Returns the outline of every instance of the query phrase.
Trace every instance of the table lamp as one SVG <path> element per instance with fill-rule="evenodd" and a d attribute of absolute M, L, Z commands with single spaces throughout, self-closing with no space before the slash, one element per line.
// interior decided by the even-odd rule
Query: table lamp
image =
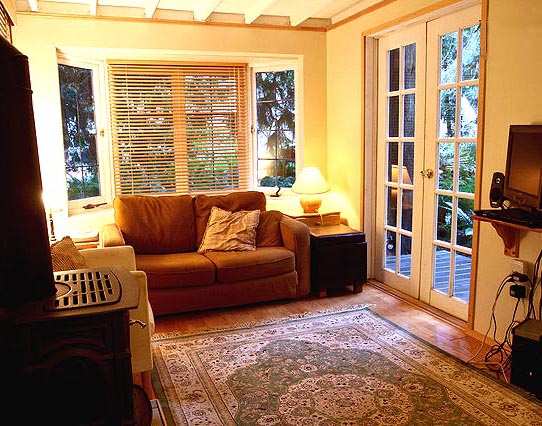
<path fill-rule="evenodd" d="M 331 189 L 318 168 L 314 166 L 304 167 L 299 174 L 292 187 L 292 192 L 300 194 L 300 203 L 303 209 L 304 213 L 318 213 L 322 200 L 319 194 L 324 193 Z"/>

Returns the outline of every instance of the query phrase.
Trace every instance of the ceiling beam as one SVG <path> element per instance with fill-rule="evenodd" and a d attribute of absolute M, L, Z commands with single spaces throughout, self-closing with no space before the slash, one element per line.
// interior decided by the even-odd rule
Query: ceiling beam
<path fill-rule="evenodd" d="M 28 3 L 31 11 L 34 12 L 38 12 L 39 10 L 38 4 L 38 0 L 28 0 Z"/>
<path fill-rule="evenodd" d="M 246 24 L 250 24 L 253 22 L 269 8 L 272 4 L 276 2 L 276 0 L 254 0 L 251 6 L 247 10 L 244 15 L 244 19 Z"/>
<path fill-rule="evenodd" d="M 145 13 L 145 17 L 147 18 L 151 18 L 153 17 L 158 5 L 160 1 L 161 0 L 146 0 Z"/>
<path fill-rule="evenodd" d="M 197 21 L 205 21 L 213 12 L 216 8 L 221 2 L 223 0 L 201 0 L 197 1 L 197 5 L 194 9 L 194 19 Z"/>
<path fill-rule="evenodd" d="M 96 16 L 97 12 L 97 0 L 89 0 L 89 14 L 93 16 Z"/>
<path fill-rule="evenodd" d="M 300 24 L 307 19 L 311 17 L 318 12 L 333 2 L 333 0 L 315 0 L 317 1 L 303 2 L 308 6 L 301 7 L 290 16 L 290 22 L 291 26 L 296 26 Z"/>

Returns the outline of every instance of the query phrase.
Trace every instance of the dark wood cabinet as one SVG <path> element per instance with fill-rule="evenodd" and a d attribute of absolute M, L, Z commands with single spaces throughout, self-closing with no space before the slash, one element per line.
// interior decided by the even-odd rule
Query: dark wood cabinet
<path fill-rule="evenodd" d="M 137 283 L 127 271 L 121 268 L 113 268 L 109 270 L 79 270 L 68 274 L 68 280 L 75 276 L 77 288 L 65 289 L 66 282 L 58 282 L 58 294 L 54 299 L 23 305 L 16 319 L 18 379 L 17 384 L 18 399 L 23 400 L 27 409 L 21 413 L 22 424 L 89 425 L 134 425 L 134 409 L 128 310 L 137 306 L 139 294 Z M 91 288 L 85 295 L 82 287 Z M 73 305 L 69 298 L 73 298 L 78 301 Z"/>
<path fill-rule="evenodd" d="M 343 224 L 326 226 L 316 226 L 310 227 L 311 263 L 311 286 L 316 295 L 324 295 L 327 289 L 352 285 L 355 292 L 361 291 L 363 283 L 367 281 L 367 244 L 365 240 L 365 234 Z"/>

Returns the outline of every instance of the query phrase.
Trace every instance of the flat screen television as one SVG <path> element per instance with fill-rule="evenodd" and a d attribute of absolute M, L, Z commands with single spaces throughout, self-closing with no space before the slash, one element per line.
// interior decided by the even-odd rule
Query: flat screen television
<path fill-rule="evenodd" d="M 510 125 L 503 195 L 517 207 L 527 210 L 533 211 L 542 209 L 542 125 Z"/>

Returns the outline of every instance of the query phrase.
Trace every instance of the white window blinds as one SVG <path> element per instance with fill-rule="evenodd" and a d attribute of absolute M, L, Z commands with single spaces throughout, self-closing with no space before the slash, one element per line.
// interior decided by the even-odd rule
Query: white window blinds
<path fill-rule="evenodd" d="M 247 65 L 228 64 L 220 65 L 188 64 L 127 64 L 109 63 L 109 85 L 115 189 L 117 194 L 148 194 L 170 192 L 190 193 L 199 192 L 219 192 L 248 189 L 250 185 L 250 158 L 248 134 L 247 93 Z"/>

